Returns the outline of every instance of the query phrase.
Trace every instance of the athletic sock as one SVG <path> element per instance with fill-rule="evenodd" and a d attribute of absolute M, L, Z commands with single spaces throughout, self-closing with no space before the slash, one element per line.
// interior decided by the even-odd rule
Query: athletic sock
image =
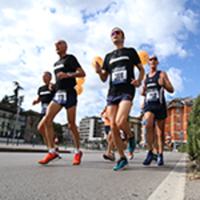
<path fill-rule="evenodd" d="M 114 151 L 111 150 L 110 152 L 113 156 L 114 155 Z"/>
<path fill-rule="evenodd" d="M 50 154 L 54 154 L 55 153 L 55 149 L 54 148 L 50 148 L 49 151 Z"/>
<path fill-rule="evenodd" d="M 80 150 L 79 149 L 75 149 L 75 154 L 79 154 Z"/>

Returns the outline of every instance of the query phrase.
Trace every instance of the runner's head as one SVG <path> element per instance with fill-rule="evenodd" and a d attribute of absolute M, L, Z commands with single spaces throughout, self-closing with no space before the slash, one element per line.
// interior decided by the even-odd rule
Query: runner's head
<path fill-rule="evenodd" d="M 157 68 L 158 63 L 159 64 L 157 56 L 153 55 L 149 57 L 149 62 L 148 63 L 151 69 L 152 70 L 156 70 Z"/>
<path fill-rule="evenodd" d="M 45 84 L 45 85 L 49 85 L 50 82 L 52 77 L 51 73 L 47 71 L 46 70 L 43 74 L 43 80 Z"/>
<path fill-rule="evenodd" d="M 111 39 L 113 43 L 113 44 L 118 45 L 119 44 L 123 44 L 124 43 L 125 35 L 124 37 L 124 32 L 122 31 L 123 30 L 117 27 L 116 27 L 112 29 L 111 34 Z"/>
<path fill-rule="evenodd" d="M 55 44 L 57 54 L 60 56 L 64 55 L 66 53 L 67 47 L 67 43 L 63 40 L 58 40 Z"/>

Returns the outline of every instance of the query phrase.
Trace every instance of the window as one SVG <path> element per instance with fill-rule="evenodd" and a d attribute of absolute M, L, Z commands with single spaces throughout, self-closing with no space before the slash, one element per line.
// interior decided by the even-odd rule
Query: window
<path fill-rule="evenodd" d="M 180 115 L 177 115 L 177 121 L 180 121 Z"/>
<path fill-rule="evenodd" d="M 179 108 L 177 108 L 176 110 L 177 114 L 179 112 Z"/>
<path fill-rule="evenodd" d="M 180 130 L 180 124 L 177 124 L 177 130 Z"/>

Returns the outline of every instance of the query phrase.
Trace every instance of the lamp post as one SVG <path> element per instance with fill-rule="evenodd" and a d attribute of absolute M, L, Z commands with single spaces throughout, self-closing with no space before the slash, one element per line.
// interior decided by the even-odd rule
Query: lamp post
<path fill-rule="evenodd" d="M 20 108 L 21 105 L 24 99 L 24 96 L 20 96 L 19 99 L 18 103 L 17 114 L 15 122 L 14 131 L 13 133 L 12 144 L 14 144 L 14 140 L 16 133 L 17 126 L 19 118 Z"/>

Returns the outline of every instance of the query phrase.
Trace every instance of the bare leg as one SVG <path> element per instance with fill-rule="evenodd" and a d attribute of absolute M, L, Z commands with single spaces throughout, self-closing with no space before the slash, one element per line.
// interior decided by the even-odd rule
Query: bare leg
<path fill-rule="evenodd" d="M 127 136 L 129 138 L 133 137 L 133 132 L 132 134 L 131 129 L 129 124 L 127 120 L 131 109 L 132 103 L 132 101 L 122 101 L 119 105 L 119 106 L 117 114 L 116 121 L 118 128 L 122 130 Z"/>
<path fill-rule="evenodd" d="M 116 122 L 116 118 L 118 110 L 118 105 L 109 105 L 107 109 L 108 109 L 108 114 L 111 124 L 111 132 L 113 141 L 117 149 L 118 153 L 120 157 L 121 158 L 125 158 L 125 156 L 123 150 L 123 142 L 120 136 L 120 132 L 118 127 L 117 126 Z"/>
<path fill-rule="evenodd" d="M 163 136 L 164 138 L 164 131 L 165 123 L 165 119 L 163 120 L 156 120 L 156 132 L 158 139 L 158 145 L 159 153 L 161 154 L 163 153 L 164 143 Z"/>
<path fill-rule="evenodd" d="M 54 148 L 54 134 L 53 123 L 52 125 L 53 121 L 53 120 L 57 113 L 61 110 L 62 106 L 61 105 L 56 103 L 52 101 L 49 105 L 47 111 L 47 112 L 44 118 L 43 117 L 44 122 L 42 123 L 44 123 L 45 133 L 49 149 L 50 148 Z"/>
<path fill-rule="evenodd" d="M 49 146 L 49 145 L 47 141 L 47 138 L 45 132 L 44 118 L 44 116 L 38 125 L 37 128 L 39 132 L 40 132 L 44 139 L 44 141 L 48 148 Z"/>
<path fill-rule="evenodd" d="M 68 109 L 67 110 L 68 126 L 70 130 L 71 130 L 73 134 L 73 138 L 75 143 L 76 148 L 79 149 L 80 144 L 79 143 L 79 135 L 76 124 L 75 125 L 76 113 L 76 106 L 74 106 Z"/>
<path fill-rule="evenodd" d="M 153 121 L 155 116 L 154 114 L 150 112 L 146 112 L 145 115 L 146 123 L 145 128 L 146 126 L 146 132 L 147 146 L 149 151 L 153 150 L 152 149 L 152 147 L 154 139 L 154 134 Z"/>

